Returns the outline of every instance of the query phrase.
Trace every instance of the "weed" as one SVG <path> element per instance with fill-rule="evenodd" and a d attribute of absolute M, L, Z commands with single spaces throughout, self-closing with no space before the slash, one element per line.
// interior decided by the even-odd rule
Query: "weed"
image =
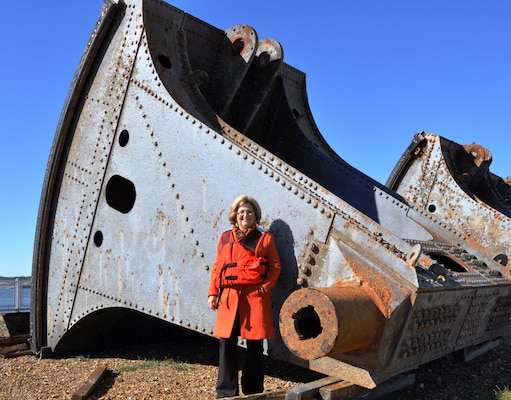
<path fill-rule="evenodd" d="M 509 387 L 510 386 L 505 385 L 503 389 L 500 389 L 497 385 L 497 387 L 494 391 L 496 398 L 496 400 L 511 400 L 511 391 Z"/>
<path fill-rule="evenodd" d="M 135 363 L 122 365 L 114 369 L 117 372 L 124 372 L 135 371 L 143 369 L 150 369 L 164 367 L 170 367 L 174 369 L 179 371 L 190 370 L 191 367 L 183 363 L 175 361 L 171 359 L 160 360 L 151 359 L 141 360 Z"/>

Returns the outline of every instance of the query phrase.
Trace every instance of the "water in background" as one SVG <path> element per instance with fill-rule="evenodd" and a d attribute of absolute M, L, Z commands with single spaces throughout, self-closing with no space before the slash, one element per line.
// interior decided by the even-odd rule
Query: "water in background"
<path fill-rule="evenodd" d="M 30 311 L 30 280 L 22 280 L 22 283 L 18 286 L 21 294 L 20 299 L 19 309 L 16 308 L 16 283 L 14 279 L 0 279 L 0 315 L 11 312 Z"/>

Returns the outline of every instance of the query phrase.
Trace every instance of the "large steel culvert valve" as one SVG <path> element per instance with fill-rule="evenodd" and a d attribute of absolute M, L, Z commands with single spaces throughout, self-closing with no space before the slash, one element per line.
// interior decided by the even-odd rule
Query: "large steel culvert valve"
<path fill-rule="evenodd" d="M 280 333 L 286 345 L 294 354 L 303 359 L 311 360 L 326 356 L 334 356 L 344 353 L 361 353 L 370 349 L 378 340 L 383 329 L 384 317 L 365 290 L 361 287 L 330 287 L 328 288 L 305 288 L 295 291 L 285 301 L 280 311 L 279 320 Z"/>

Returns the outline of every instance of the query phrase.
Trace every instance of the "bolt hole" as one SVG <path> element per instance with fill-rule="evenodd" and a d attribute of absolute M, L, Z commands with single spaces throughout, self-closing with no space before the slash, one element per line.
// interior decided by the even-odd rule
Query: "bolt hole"
<path fill-rule="evenodd" d="M 432 213 L 434 213 L 436 210 L 436 206 L 432 204 L 431 203 L 428 207 L 428 211 Z"/>

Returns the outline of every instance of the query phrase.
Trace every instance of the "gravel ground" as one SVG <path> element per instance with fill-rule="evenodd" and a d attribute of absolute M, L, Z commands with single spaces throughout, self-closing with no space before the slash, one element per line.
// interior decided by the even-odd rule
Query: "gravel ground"
<path fill-rule="evenodd" d="M 71 399 L 77 391 L 97 367 L 106 364 L 108 368 L 104 378 L 96 388 L 90 399 L 167 399 L 206 400 L 215 398 L 214 390 L 217 371 L 217 343 L 215 339 L 205 338 L 188 342 L 170 343 L 126 348 L 91 354 L 81 354 L 63 358 L 39 359 L 32 355 L 0 359 L 0 399 Z M 511 383 L 511 341 L 507 337 L 501 345 L 468 363 L 460 363 L 445 358 L 420 367 L 416 372 L 416 381 L 414 385 L 380 399 L 421 400 L 495 399 L 494 392 L 496 387 L 503 388 Z M 284 391 L 292 387 L 320 378 L 321 375 L 268 358 L 266 367 L 265 392 Z M 7 337 L 8 333 L 0 317 L 0 337 Z M 153 362 L 149 366 L 147 360 Z"/>

